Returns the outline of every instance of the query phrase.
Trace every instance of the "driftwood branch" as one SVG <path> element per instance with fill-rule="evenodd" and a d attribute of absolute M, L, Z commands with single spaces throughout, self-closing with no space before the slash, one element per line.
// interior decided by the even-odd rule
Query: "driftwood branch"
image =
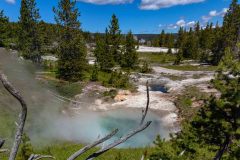
<path fill-rule="evenodd" d="M 2 73 L 0 71 L 0 80 L 2 83 L 5 89 L 14 97 L 19 101 L 22 107 L 21 106 L 21 111 L 19 115 L 19 120 L 17 129 L 13 146 L 11 150 L 11 151 L 10 155 L 9 160 L 15 160 L 21 141 L 24 127 L 27 115 L 27 106 L 24 100 L 20 94 L 19 91 L 16 90 L 8 80 L 6 76 Z"/>
<path fill-rule="evenodd" d="M 68 160 L 73 160 L 75 159 L 87 151 L 106 141 L 114 136 L 118 131 L 118 129 L 115 130 L 103 138 L 91 144 L 86 146 L 69 157 Z"/>
<path fill-rule="evenodd" d="M 142 113 L 142 117 L 140 125 L 142 125 L 143 124 L 147 114 L 149 107 L 150 100 L 149 91 L 149 85 L 147 81 L 146 85 L 147 95 L 147 102 L 145 110 L 143 108 Z"/>
<path fill-rule="evenodd" d="M 55 157 L 47 155 L 36 155 L 32 154 L 29 158 L 28 160 L 38 160 L 47 158 L 48 159 L 55 159 Z"/>
<path fill-rule="evenodd" d="M 108 145 L 97 152 L 91 155 L 87 158 L 87 160 L 91 160 L 101 155 L 111 149 L 127 141 L 127 140 L 135 135 L 140 132 L 146 129 L 151 123 L 151 121 L 147 122 L 146 124 L 139 127 L 133 131 L 132 131 L 125 136 Z"/>

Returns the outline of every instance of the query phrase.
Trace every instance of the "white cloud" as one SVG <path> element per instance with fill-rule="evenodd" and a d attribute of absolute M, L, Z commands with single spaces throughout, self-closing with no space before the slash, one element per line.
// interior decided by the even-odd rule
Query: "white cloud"
<path fill-rule="evenodd" d="M 212 17 L 217 16 L 217 14 L 218 14 L 216 10 L 211 11 L 209 12 L 209 16 L 213 16 Z"/>
<path fill-rule="evenodd" d="M 171 24 L 167 26 L 167 29 L 177 29 L 179 27 L 177 25 Z"/>
<path fill-rule="evenodd" d="M 177 26 L 182 27 L 186 26 L 186 24 L 185 20 L 182 19 L 176 22 L 176 24 Z"/>
<path fill-rule="evenodd" d="M 187 27 L 185 28 L 195 27 L 193 26 L 197 23 L 195 21 L 191 21 L 187 22 L 183 19 L 178 20 L 175 24 L 162 25 L 164 24 L 159 24 L 159 28 L 167 29 L 172 30 L 178 29 L 180 27 Z"/>
<path fill-rule="evenodd" d="M 16 2 L 16 0 L 5 0 L 7 3 L 11 4 L 15 4 Z"/>
<path fill-rule="evenodd" d="M 101 5 L 108 4 L 122 4 L 131 3 L 135 0 L 76 0 L 78 1 L 88 3 L 97 4 Z"/>
<path fill-rule="evenodd" d="M 192 27 L 197 23 L 195 21 L 191 21 L 186 24 L 188 27 Z"/>
<path fill-rule="evenodd" d="M 202 20 L 205 22 L 211 21 L 210 20 L 214 17 L 221 16 L 222 17 L 227 13 L 228 9 L 229 8 L 223 8 L 222 10 L 218 12 L 215 10 L 210 11 L 208 15 L 206 16 L 202 16 Z"/>
<path fill-rule="evenodd" d="M 166 8 L 178 5 L 183 5 L 202 2 L 206 1 L 204 0 L 142 0 L 141 3 L 140 8 L 146 10 L 156 10 L 162 8 Z"/>

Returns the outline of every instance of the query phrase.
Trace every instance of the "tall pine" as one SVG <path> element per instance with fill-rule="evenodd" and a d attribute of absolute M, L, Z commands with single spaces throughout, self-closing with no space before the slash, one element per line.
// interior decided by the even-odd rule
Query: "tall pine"
<path fill-rule="evenodd" d="M 76 7 L 76 1 L 68 0 L 61 0 L 58 4 L 58 8 L 53 8 L 53 10 L 55 14 L 55 19 L 57 23 L 61 28 L 60 32 L 60 36 L 58 52 L 59 56 L 58 67 L 58 77 L 61 79 L 69 81 L 75 81 L 82 80 L 84 77 L 84 73 L 87 64 L 86 57 L 87 51 L 86 53 L 86 48 L 84 39 L 80 30 L 80 23 L 78 19 L 78 17 L 81 15 Z"/>
<path fill-rule="evenodd" d="M 39 22 L 40 17 L 39 12 L 40 11 L 36 8 L 36 4 L 35 0 L 22 0 L 21 3 L 20 15 L 19 22 L 20 30 L 19 28 L 18 46 L 19 48 L 22 52 L 24 57 L 28 59 L 30 59 L 35 62 L 39 62 L 41 57 L 41 42 L 39 38 L 39 33 L 37 25 Z"/>
<path fill-rule="evenodd" d="M 110 44 L 108 28 L 107 30 L 106 28 L 105 35 L 103 38 L 99 36 L 96 36 L 96 47 L 94 51 L 95 56 L 98 64 L 99 65 L 101 70 L 109 72 L 113 68 L 115 63 L 114 62 L 114 58 L 112 54 L 112 52 L 110 52 Z"/>
<path fill-rule="evenodd" d="M 178 48 L 178 52 L 176 57 L 177 57 L 174 63 L 176 65 L 180 64 L 183 59 L 183 48 L 185 44 L 186 38 L 186 34 L 183 28 L 184 27 L 180 27 L 180 29 L 179 29 L 177 38 L 176 47 Z"/>
<path fill-rule="evenodd" d="M 108 54 L 112 54 L 114 58 L 114 61 L 117 63 L 115 64 L 120 64 L 121 62 L 121 54 L 120 50 L 121 38 L 121 33 L 119 25 L 119 21 L 115 14 L 113 14 L 112 17 L 109 27 L 108 32 L 109 30 L 109 37 L 110 52 L 112 52 Z"/>
<path fill-rule="evenodd" d="M 7 38 L 8 30 L 8 25 L 9 21 L 8 19 L 4 14 L 3 10 L 0 10 L 0 47 L 4 46 L 4 42 Z"/>
<path fill-rule="evenodd" d="M 223 25 L 221 30 L 221 38 L 218 39 L 217 43 L 215 43 L 213 50 L 214 55 L 213 58 L 213 62 L 214 64 L 218 64 L 221 60 L 224 55 L 226 48 L 230 48 L 236 59 L 238 56 L 235 51 L 236 49 L 236 45 L 238 41 L 238 36 L 240 32 L 240 5 L 238 4 L 238 0 L 232 0 L 232 2 L 230 6 L 228 11 L 224 17 Z"/>
<path fill-rule="evenodd" d="M 127 34 L 124 46 L 125 50 L 123 54 L 122 63 L 122 67 L 130 68 L 134 68 L 137 65 L 138 61 L 138 57 L 135 46 L 135 41 L 132 33 L 131 31 Z"/>

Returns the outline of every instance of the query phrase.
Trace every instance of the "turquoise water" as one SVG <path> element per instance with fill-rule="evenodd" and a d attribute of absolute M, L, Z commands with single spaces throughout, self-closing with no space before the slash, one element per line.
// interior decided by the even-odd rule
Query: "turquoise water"
<path fill-rule="evenodd" d="M 139 126 L 140 121 L 141 117 L 141 110 L 125 109 L 120 109 L 108 112 L 107 112 L 105 116 L 103 116 L 100 122 L 100 124 L 105 131 L 110 132 L 112 129 L 117 128 L 119 129 L 119 133 L 117 134 L 115 138 L 120 137 Z M 140 133 L 139 133 L 121 146 L 124 147 L 137 147 L 148 146 L 152 145 L 157 135 L 161 135 L 162 138 L 169 138 L 169 130 L 166 128 L 162 127 L 162 122 L 159 115 L 151 111 L 149 111 L 145 122 L 150 121 L 152 121 L 151 125 L 147 129 Z"/>

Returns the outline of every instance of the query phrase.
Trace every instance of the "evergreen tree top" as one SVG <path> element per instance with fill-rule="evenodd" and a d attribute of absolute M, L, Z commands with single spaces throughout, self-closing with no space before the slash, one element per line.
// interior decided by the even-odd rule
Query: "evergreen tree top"
<path fill-rule="evenodd" d="M 80 17 L 80 12 L 79 12 L 77 7 L 76 6 L 76 1 L 68 0 L 61 0 L 58 4 L 58 8 L 57 10 L 54 6 L 53 8 L 54 14 L 55 12 L 55 17 L 54 17 L 56 22 L 60 25 L 66 27 L 74 29 L 80 29 L 81 24 L 78 20 L 79 15 Z"/>

